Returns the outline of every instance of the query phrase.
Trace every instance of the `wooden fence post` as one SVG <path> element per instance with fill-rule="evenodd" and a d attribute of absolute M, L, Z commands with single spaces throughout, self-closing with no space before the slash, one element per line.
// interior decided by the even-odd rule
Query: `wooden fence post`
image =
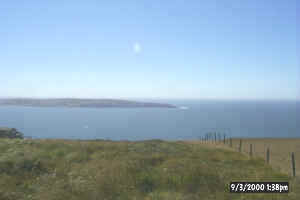
<path fill-rule="evenodd" d="M 242 139 L 240 139 L 239 150 L 239 152 L 242 152 Z"/>
<path fill-rule="evenodd" d="M 215 139 L 215 143 L 217 143 L 217 133 L 215 131 L 214 135 Z"/>
<path fill-rule="evenodd" d="M 250 145 L 250 155 L 252 158 L 253 154 L 253 147 L 251 143 Z"/>
<path fill-rule="evenodd" d="M 292 163 L 293 177 L 297 176 L 296 175 L 296 171 L 295 164 L 295 159 L 294 152 L 292 152 Z"/>
<path fill-rule="evenodd" d="M 226 134 L 224 133 L 223 143 L 226 144 Z"/>
<path fill-rule="evenodd" d="M 267 156 L 266 154 L 267 158 L 267 162 L 269 165 L 270 159 L 270 151 L 268 147 L 267 150 Z"/>
<path fill-rule="evenodd" d="M 230 138 L 230 146 L 232 149 L 232 138 Z"/>

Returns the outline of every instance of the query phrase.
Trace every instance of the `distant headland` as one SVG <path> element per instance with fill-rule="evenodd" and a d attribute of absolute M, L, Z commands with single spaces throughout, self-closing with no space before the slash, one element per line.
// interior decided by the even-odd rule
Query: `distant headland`
<path fill-rule="evenodd" d="M 124 100 L 114 99 L 91 99 L 69 98 L 49 98 L 45 99 L 39 98 L 0 98 L 0 106 L 19 106 L 42 107 L 74 107 L 97 108 L 178 108 L 175 106 L 170 104 L 162 103 L 141 102 L 135 101 Z"/>

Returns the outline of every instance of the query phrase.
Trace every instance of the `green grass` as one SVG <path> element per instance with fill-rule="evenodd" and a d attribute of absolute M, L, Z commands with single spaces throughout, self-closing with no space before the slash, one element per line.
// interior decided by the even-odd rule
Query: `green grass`
<path fill-rule="evenodd" d="M 256 200 L 265 199 L 292 200 L 300 199 L 300 179 L 291 180 L 289 176 L 275 170 L 265 163 L 263 159 L 256 158 L 252 159 L 245 155 L 231 150 L 210 148 L 204 145 L 181 142 L 169 142 L 157 140 L 134 142 L 123 141 L 119 142 L 100 140 L 95 141 L 47 140 L 36 140 L 0 139 L 0 200 L 94 200 L 207 200 L 222 199 L 234 200 L 251 199 Z M 291 186 L 291 192 L 287 194 L 231 194 L 228 187 L 229 181 L 289 181 Z"/>

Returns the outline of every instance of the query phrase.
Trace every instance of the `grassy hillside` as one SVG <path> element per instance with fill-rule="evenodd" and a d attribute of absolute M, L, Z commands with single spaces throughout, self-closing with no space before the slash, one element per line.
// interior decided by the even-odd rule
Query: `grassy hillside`
<path fill-rule="evenodd" d="M 295 153 L 296 170 L 296 174 L 300 176 L 300 139 L 294 138 L 289 139 L 285 138 L 275 139 L 277 138 L 262 138 L 258 139 L 254 138 L 250 138 L 248 139 L 242 139 L 243 143 L 242 148 L 243 152 L 250 152 L 250 144 L 254 145 L 253 146 L 253 154 L 260 157 L 265 158 L 267 149 L 268 147 L 270 150 L 270 164 L 276 169 L 280 170 L 285 173 L 292 175 L 291 157 L 291 152 Z M 233 139 L 233 147 L 238 150 L 239 143 L 239 139 Z"/>
<path fill-rule="evenodd" d="M 245 155 L 233 151 L 220 148 L 212 148 L 205 145 L 182 142 L 168 142 L 156 140 L 139 142 L 85 141 L 49 140 L 36 140 L 0 139 L 0 200 L 67 200 L 151 200 L 189 200 L 228 199 L 232 200 L 251 199 L 255 200 L 264 199 L 297 200 L 300 196 L 300 179 L 289 180 L 290 178 L 266 165 L 263 159 L 252 159 Z M 230 181 L 247 181 L 290 181 L 292 193 L 286 194 L 230 194 L 227 189 Z"/>

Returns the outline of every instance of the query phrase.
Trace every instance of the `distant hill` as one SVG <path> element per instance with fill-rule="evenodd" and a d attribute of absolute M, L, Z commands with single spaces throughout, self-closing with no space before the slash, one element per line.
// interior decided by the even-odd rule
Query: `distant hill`
<path fill-rule="evenodd" d="M 102 108 L 111 108 L 115 107 L 124 108 L 135 108 L 139 107 L 144 108 L 144 107 L 161 108 L 176 108 L 176 106 L 169 104 L 158 103 L 144 102 L 130 101 L 126 100 L 110 99 L 88 99 L 66 98 L 58 98 L 48 99 L 28 98 L 7 98 L 3 99 L 0 99 L 0 106 L 10 105 L 13 106 L 21 106 L 44 107 L 79 107 Z"/>

